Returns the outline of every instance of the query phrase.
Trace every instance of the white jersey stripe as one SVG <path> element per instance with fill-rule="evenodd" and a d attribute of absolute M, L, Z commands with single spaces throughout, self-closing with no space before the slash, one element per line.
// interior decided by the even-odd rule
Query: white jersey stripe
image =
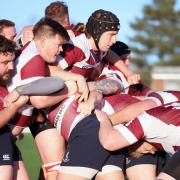
<path fill-rule="evenodd" d="M 91 67 L 95 67 L 86 63 L 88 61 L 90 57 L 90 51 L 91 47 L 88 40 L 87 39 L 85 35 L 86 34 L 82 34 L 76 37 L 71 38 L 71 45 L 72 43 L 75 47 L 76 46 L 82 50 L 85 55 L 86 58 L 82 61 L 80 62 L 76 62 L 74 65 L 77 67 L 81 67 L 79 68 L 85 67 L 89 68 Z"/>
<path fill-rule="evenodd" d="M 117 74 L 120 78 L 121 79 L 117 78 L 117 77 L 116 75 L 116 80 L 120 80 L 123 85 L 123 87 L 127 88 L 129 85 L 129 84 L 126 79 L 124 75 L 123 76 L 123 72 L 122 74 L 119 70 L 112 70 L 107 67 L 109 66 L 105 67 L 104 67 L 102 72 L 100 76 L 104 75 L 108 77 L 111 76 L 113 76 L 113 74 Z"/>
<path fill-rule="evenodd" d="M 87 116 L 89 115 L 78 114 L 75 118 L 72 124 L 71 125 L 68 135 L 68 139 L 72 131 L 81 120 L 82 120 Z"/>
<path fill-rule="evenodd" d="M 130 144 L 133 144 L 138 141 L 138 140 L 134 134 L 126 127 L 125 126 L 122 126 L 114 128 L 117 129 L 123 136 Z"/>
<path fill-rule="evenodd" d="M 54 124 L 54 125 L 57 129 L 60 134 L 61 132 L 61 128 L 62 120 L 64 116 L 64 115 L 69 107 L 69 104 L 73 103 L 71 102 L 74 101 L 75 97 L 76 96 L 72 96 L 68 98 L 63 104 L 58 111 L 55 117 Z"/>
<path fill-rule="evenodd" d="M 18 110 L 19 113 L 23 115 L 30 116 L 32 115 L 32 112 L 34 108 L 33 106 L 26 104 Z"/>
<path fill-rule="evenodd" d="M 59 64 L 57 65 L 61 67 L 60 68 L 64 69 L 68 68 L 68 64 L 64 58 L 62 56 L 58 55 L 56 59 L 56 62 Z"/>
<path fill-rule="evenodd" d="M 113 108 L 110 103 L 109 103 L 106 101 L 105 100 L 103 106 L 101 110 L 105 112 L 109 115 L 109 114 L 113 114 L 115 112 Z"/>
<path fill-rule="evenodd" d="M 150 128 L 148 127 L 152 126 L 152 118 L 154 118 L 154 117 L 150 115 L 145 112 L 144 113 L 139 116 L 138 115 L 138 120 L 139 120 L 141 125 L 144 132 L 145 135 L 146 133 L 146 131 Z"/>
<path fill-rule="evenodd" d="M 144 130 L 144 132 L 146 140 L 153 143 L 153 142 L 161 144 L 166 152 L 173 153 L 175 152 L 173 146 L 179 146 L 180 144 L 180 127 L 170 124 L 169 125 L 155 117 L 147 114 L 148 113 L 144 113 L 143 116 L 139 116 L 138 118 L 140 121 Z"/>
<path fill-rule="evenodd" d="M 160 91 L 159 92 L 155 92 L 160 95 L 164 102 L 164 104 L 170 103 L 173 102 L 178 101 L 177 97 L 175 96 L 171 93 Z"/>

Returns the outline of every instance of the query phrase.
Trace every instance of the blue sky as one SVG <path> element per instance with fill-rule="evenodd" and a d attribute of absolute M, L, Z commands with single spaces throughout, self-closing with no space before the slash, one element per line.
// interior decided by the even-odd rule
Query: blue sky
<path fill-rule="evenodd" d="M 121 28 L 118 35 L 118 40 L 128 42 L 127 36 L 132 36 L 133 31 L 130 28 L 129 23 L 134 21 L 136 17 L 141 17 L 142 15 L 143 6 L 147 4 L 151 4 L 153 0 L 96 0 L 62 0 L 66 2 L 69 8 L 70 20 L 72 23 L 81 22 L 85 23 L 92 12 L 98 9 L 103 9 L 111 11 L 118 16 L 120 20 Z M 44 8 L 48 5 L 55 0 L 13 0 L 9 1 L 3 0 L 0 6 L 0 19 L 8 19 L 13 21 L 16 23 L 17 33 L 24 26 L 30 24 L 36 23 L 44 14 Z M 177 0 L 177 4 L 176 7 L 180 8 L 180 0 Z"/>

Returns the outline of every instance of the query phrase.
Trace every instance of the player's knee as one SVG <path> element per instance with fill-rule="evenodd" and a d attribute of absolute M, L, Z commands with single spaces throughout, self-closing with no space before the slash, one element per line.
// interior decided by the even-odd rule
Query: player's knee
<path fill-rule="evenodd" d="M 61 161 L 57 162 L 54 162 L 46 164 L 45 163 L 42 167 L 44 175 L 45 178 L 50 175 L 53 174 L 57 175 L 58 174 L 60 169 Z"/>

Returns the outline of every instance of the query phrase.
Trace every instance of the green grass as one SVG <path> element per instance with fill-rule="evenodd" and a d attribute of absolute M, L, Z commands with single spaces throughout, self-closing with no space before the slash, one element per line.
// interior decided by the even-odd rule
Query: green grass
<path fill-rule="evenodd" d="M 21 140 L 17 140 L 17 144 L 22 154 L 23 158 L 23 159 L 25 163 L 26 168 L 30 177 L 30 180 L 37 180 L 38 178 L 39 171 L 41 164 L 40 160 L 36 147 L 34 143 L 34 140 L 31 134 L 29 133 L 24 133 L 24 138 Z"/>

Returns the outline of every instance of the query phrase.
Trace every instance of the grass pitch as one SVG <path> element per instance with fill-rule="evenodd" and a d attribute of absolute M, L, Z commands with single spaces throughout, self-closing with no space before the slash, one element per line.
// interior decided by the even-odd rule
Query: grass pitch
<path fill-rule="evenodd" d="M 17 144 L 22 154 L 25 165 L 27 170 L 30 177 L 30 180 L 37 180 L 38 178 L 39 172 L 41 165 L 41 164 L 38 152 L 32 136 L 30 133 L 24 133 L 24 138 L 21 140 L 17 140 Z"/>

